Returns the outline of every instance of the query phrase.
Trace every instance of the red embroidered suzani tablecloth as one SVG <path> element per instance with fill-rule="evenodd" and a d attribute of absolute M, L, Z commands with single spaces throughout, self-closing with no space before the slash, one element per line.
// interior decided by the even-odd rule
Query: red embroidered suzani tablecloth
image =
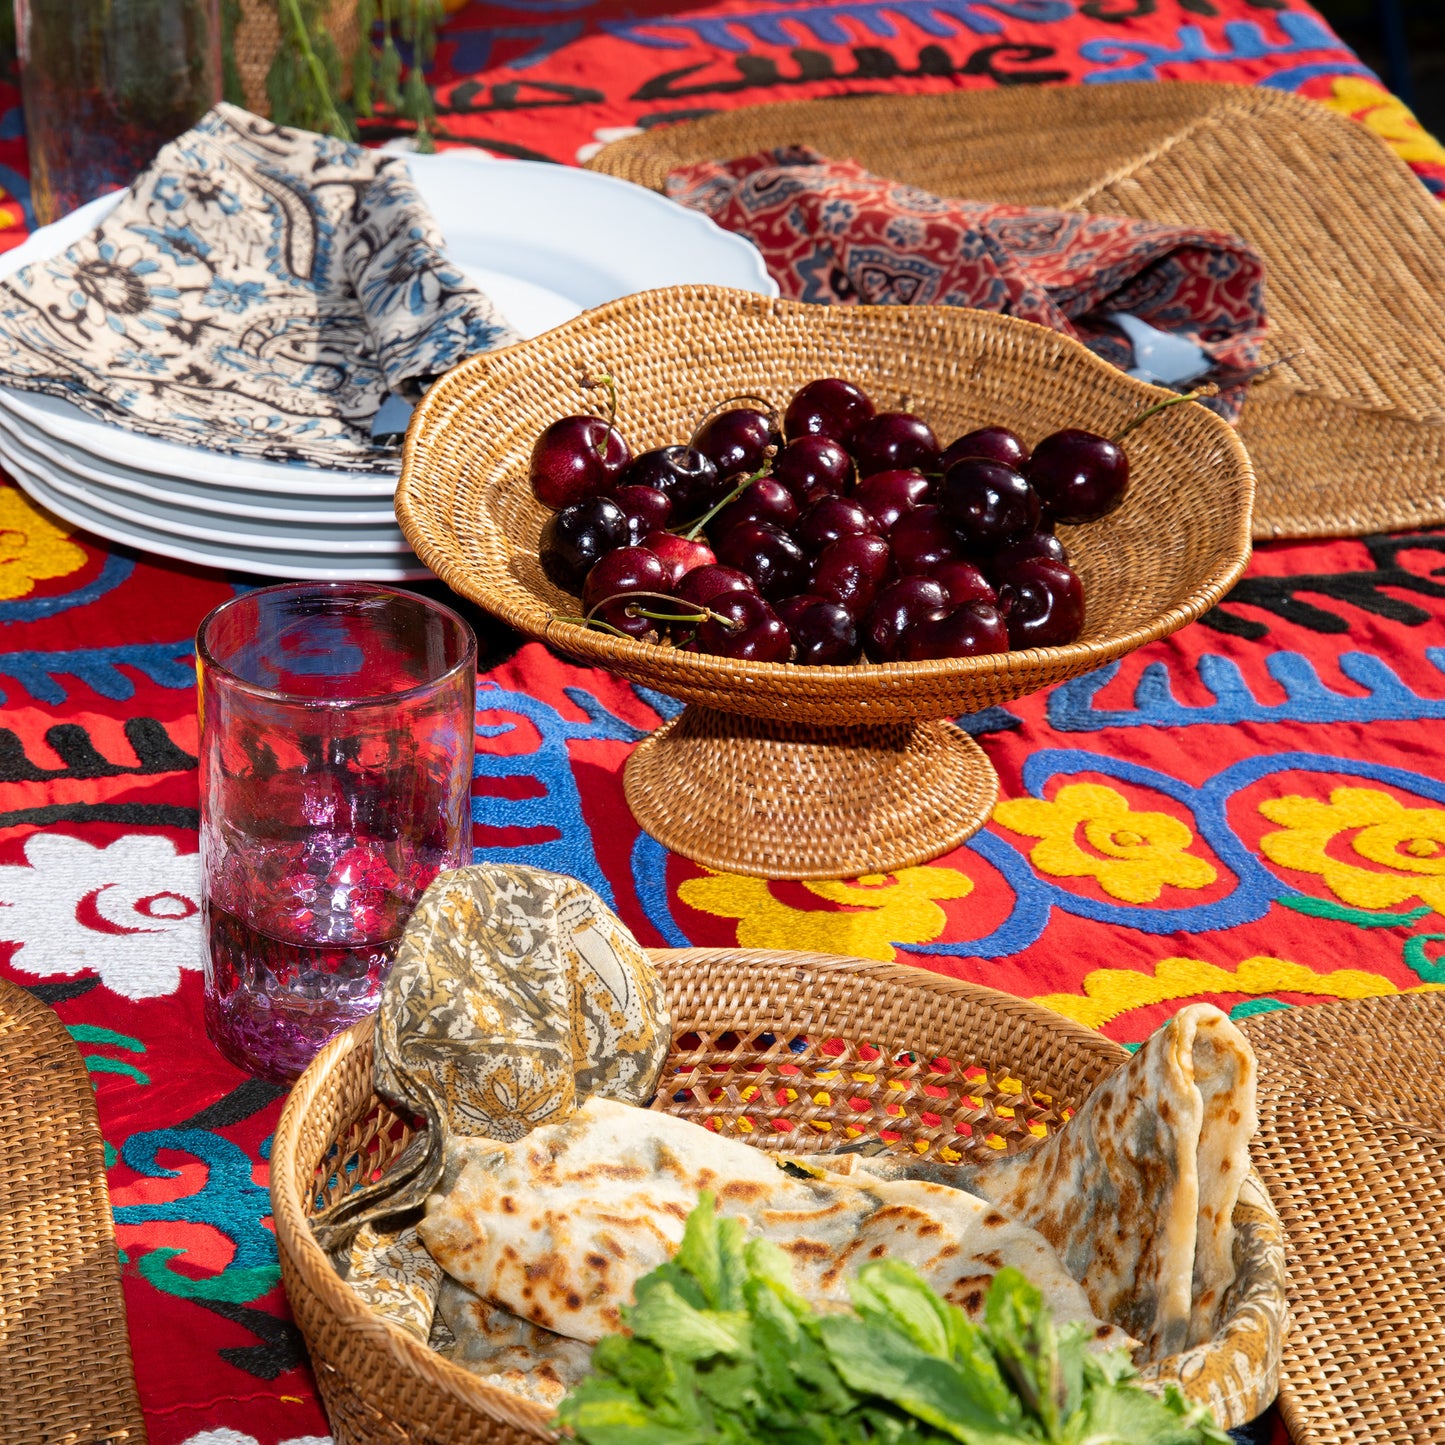
<path fill-rule="evenodd" d="M 601 673 L 573 667 L 477 618 L 486 657 L 478 701 L 474 839 L 480 855 L 563 869 L 597 888 L 646 942 L 818 949 L 912 963 L 1028 996 L 1128 1043 L 1138 1041 L 1186 999 L 1211 998 L 1238 1017 L 1323 1000 L 1445 987 L 1445 608 L 1445 533 L 1262 548 L 1237 591 L 1197 626 L 1077 681 L 966 720 L 1000 771 L 1003 800 L 989 828 L 935 864 L 842 883 L 776 884 L 710 872 L 670 855 L 635 828 L 622 796 L 621 767 L 635 741 L 677 705 Z M 280 1091 L 239 1075 L 208 1047 L 201 1028 L 193 632 L 204 612 L 250 580 L 148 559 L 68 533 L 7 486 L 0 490 L 0 969 L 56 1007 L 92 1072 L 105 1139 L 139 1383 L 153 1445 L 318 1445 L 327 1429 L 282 1293 L 268 1211 L 267 1162 Z M 681 7 L 672 0 L 515 0 L 467 5 L 449 19 L 438 60 L 443 133 L 502 155 L 574 162 L 629 129 L 780 98 L 996 85 L 1223 79 L 1296 89 L 1358 119 L 1386 139 L 1435 193 L 1445 196 L 1445 153 L 1304 4 L 1288 0 L 732 0 Z M 17 238 L 26 185 L 14 89 L 0 131 L 0 241 Z"/>

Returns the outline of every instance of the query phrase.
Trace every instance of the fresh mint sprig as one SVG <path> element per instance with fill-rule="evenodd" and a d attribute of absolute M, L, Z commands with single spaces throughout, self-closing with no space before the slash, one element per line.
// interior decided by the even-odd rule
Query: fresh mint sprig
<path fill-rule="evenodd" d="M 746 1239 L 741 1220 L 717 1217 L 714 1198 L 705 1192 L 689 1218 L 678 1255 L 637 1282 L 636 1303 L 622 1310 L 630 1334 L 605 1337 L 594 1347 L 591 1372 L 561 1404 L 556 1424 L 586 1445 L 950 1445 L 1229 1445 L 1209 1411 L 1170 1386 L 1161 1399 L 1139 1387 L 1127 1351 L 1093 1352 L 1088 1327 L 1076 1323 L 1056 1329 L 1040 1292 L 1015 1269 L 1001 1269 L 992 1282 L 979 1325 L 938 1296 L 910 1265 L 887 1259 L 865 1265 L 851 1282 L 852 1310 L 820 1313 L 793 1290 L 788 1257 L 764 1239 Z"/>

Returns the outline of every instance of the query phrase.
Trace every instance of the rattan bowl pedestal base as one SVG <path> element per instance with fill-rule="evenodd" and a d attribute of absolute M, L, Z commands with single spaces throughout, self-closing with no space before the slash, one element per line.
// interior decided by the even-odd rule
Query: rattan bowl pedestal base
<path fill-rule="evenodd" d="M 1031 443 L 1061 426 L 1086 426 L 1111 436 L 1167 393 L 1126 376 L 1068 337 L 1013 318 L 952 307 L 808 306 L 715 287 L 691 286 L 640 293 L 605 304 L 534 339 L 468 359 L 427 391 L 409 428 L 396 504 L 398 520 L 418 556 L 456 591 L 582 663 L 606 669 L 694 708 L 641 748 L 626 777 L 627 796 L 644 828 L 676 851 L 703 864 L 779 878 L 850 877 L 936 857 L 983 825 L 997 784 L 980 749 L 944 720 L 1006 702 L 1099 667 L 1194 620 L 1225 593 L 1247 564 L 1254 474 L 1234 429 L 1198 404 L 1173 407 L 1130 434 L 1131 489 L 1122 506 L 1092 526 L 1060 528 L 1087 594 L 1084 634 L 1071 644 L 962 659 L 826 667 L 741 661 L 606 635 L 578 624 L 579 601 L 551 584 L 538 560 L 546 514 L 528 487 L 529 460 L 537 437 L 553 420 L 596 405 L 581 379 L 607 372 L 618 381 L 618 425 L 637 453 L 688 437 L 700 416 L 724 398 L 764 394 L 780 405 L 811 378 L 852 377 L 885 409 L 914 410 L 949 439 L 985 424 L 1008 424 Z"/>
<path fill-rule="evenodd" d="M 828 879 L 894 871 L 939 857 L 979 830 L 989 818 L 998 794 L 998 778 L 982 749 L 952 722 L 897 723 L 858 728 L 817 728 L 734 715 L 693 704 L 638 745 L 625 768 L 623 788 L 638 824 L 669 849 L 714 869 L 777 879 Z"/>

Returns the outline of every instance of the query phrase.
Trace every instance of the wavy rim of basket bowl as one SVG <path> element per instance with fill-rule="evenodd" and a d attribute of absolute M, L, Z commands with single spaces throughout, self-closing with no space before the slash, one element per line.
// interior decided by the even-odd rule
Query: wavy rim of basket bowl
<path fill-rule="evenodd" d="M 952 1018 L 942 1023 L 960 1037 L 977 1037 L 980 1061 L 988 1049 L 987 1026 L 1039 1034 L 1041 1039 L 1013 1041 L 1019 1053 L 1035 1050 L 1028 1069 L 1018 1057 L 987 1058 L 990 1067 L 1009 1069 L 1037 1087 L 1060 1089 L 1059 1074 L 1070 1073 L 1081 1100 L 1129 1058 L 1127 1050 L 1098 1032 L 1027 999 L 913 966 L 810 952 L 725 948 L 648 949 L 666 984 L 674 1015 L 672 1048 L 688 1030 L 764 1030 L 761 1015 L 773 1007 L 772 1022 L 816 1033 L 855 1037 L 859 1007 L 870 1009 L 881 995 L 892 998 L 898 1023 L 879 1025 L 867 1041 L 889 1049 L 940 1048 L 957 1053 L 943 1038 L 917 1036 L 938 1028 L 928 1001 L 952 1001 L 975 1006 L 982 1018 L 976 1026 Z M 557 1438 L 547 1427 L 552 1410 L 493 1384 L 437 1353 L 368 1307 L 336 1272 L 311 1231 L 304 1193 L 316 1166 L 298 1184 L 297 1167 L 303 1135 L 319 1097 L 332 1120 L 323 1124 L 333 1143 L 365 1114 L 341 1119 L 333 1080 L 337 1070 L 364 1050 L 367 1093 L 372 1093 L 373 1015 L 328 1043 L 295 1085 L 278 1122 L 271 1160 L 271 1199 L 282 1266 L 296 1269 L 311 1299 L 298 1318 L 318 1304 L 332 1322 L 361 1336 L 468 1411 L 543 1438 Z M 1247 1352 L 1268 1325 L 1269 1311 L 1256 1303 L 1260 1295 L 1284 1297 L 1282 1235 L 1272 1202 L 1251 1165 L 1248 1176 L 1268 1207 L 1256 1218 L 1242 1199 L 1234 1217 L 1279 1257 L 1262 1263 L 1235 1294 L 1210 1341 L 1142 1367 L 1147 1375 L 1175 1380 L 1186 1388 L 1209 1357 Z M 791 973 L 813 1015 L 806 1026 L 791 1016 L 789 999 L 775 1000 L 773 983 Z M 1227 1398 L 1231 1427 L 1253 1417 L 1258 1397 Z M 1276 1377 L 1282 1338 L 1278 1332 L 1263 1340 L 1266 1364 Z M 719 970 L 731 973 L 720 987 Z"/>
<path fill-rule="evenodd" d="M 1207 475 L 1221 482 L 1221 500 L 1233 513 L 1220 554 L 1206 563 L 1207 578 L 1150 619 L 1102 638 L 965 659 L 800 667 L 794 664 L 742 662 L 607 635 L 564 620 L 519 578 L 510 586 L 494 584 L 471 558 L 486 555 L 500 573 L 517 553 L 494 513 L 482 507 L 471 525 L 458 525 L 447 483 L 456 477 L 442 443 L 452 426 L 475 426 L 487 403 L 489 373 L 535 355 L 551 363 L 570 347 L 583 357 L 595 332 L 620 319 L 673 307 L 726 319 L 728 313 L 792 318 L 824 332 L 863 329 L 879 320 L 964 337 L 992 332 L 1037 353 L 1038 368 L 1072 366 L 1106 385 L 1121 402 L 1120 424 L 1154 402 L 1176 394 L 1130 377 L 1070 337 L 1031 322 L 966 308 L 815 306 L 719 287 L 692 285 L 631 294 L 588 311 L 539 337 L 468 359 L 441 378 L 418 405 L 407 434 L 395 504 L 399 523 L 417 555 L 450 586 L 516 627 L 579 660 L 670 689 L 682 699 L 765 716 L 797 711 L 787 705 L 862 703 L 873 716 L 860 721 L 946 716 L 950 706 L 937 700 L 953 684 L 971 706 L 1016 697 L 1099 666 L 1191 623 L 1225 594 L 1248 564 L 1254 481 L 1252 464 L 1233 426 L 1203 407 L 1184 403 L 1148 423 L 1193 433 L 1223 447 L 1222 464 Z M 480 487 L 494 487 L 515 471 L 495 468 Z M 507 393 L 526 383 L 520 369 L 501 383 Z M 933 693 L 918 700 L 910 692 Z"/>

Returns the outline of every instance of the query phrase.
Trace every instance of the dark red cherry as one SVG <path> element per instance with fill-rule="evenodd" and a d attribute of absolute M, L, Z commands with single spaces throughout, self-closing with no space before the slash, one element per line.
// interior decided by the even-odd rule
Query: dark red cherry
<path fill-rule="evenodd" d="M 1000 462 L 968 458 L 954 464 L 944 475 L 938 492 L 942 512 L 967 549 L 984 555 L 1036 529 L 1041 513 L 1039 496 L 1021 474 Z"/>
<path fill-rule="evenodd" d="M 839 604 L 814 597 L 793 599 L 806 605 L 792 609 L 784 619 L 792 638 L 795 662 L 804 665 L 849 665 L 858 659 L 859 646 L 856 624 L 846 609 Z"/>
<path fill-rule="evenodd" d="M 648 533 L 642 540 L 641 545 L 655 554 L 668 574 L 670 586 L 674 588 L 691 570 L 716 562 L 715 554 L 705 540 L 691 540 L 673 533 L 659 530 Z"/>
<path fill-rule="evenodd" d="M 1009 651 L 1009 635 L 1004 620 L 994 606 L 986 603 L 972 603 L 927 616 L 915 622 L 903 632 L 900 654 L 905 661 L 916 661 L 971 657 Z"/>
<path fill-rule="evenodd" d="M 997 598 L 995 590 L 978 567 L 972 563 L 962 560 L 948 560 L 931 569 L 927 574 L 943 586 L 948 595 L 950 606 L 977 603 L 996 604 Z"/>
<path fill-rule="evenodd" d="M 537 438 L 531 454 L 529 477 L 533 494 L 545 506 L 557 510 L 597 496 L 612 487 L 633 456 L 622 434 L 595 416 L 568 416 L 552 423 Z"/>
<path fill-rule="evenodd" d="M 903 575 L 926 575 L 942 564 L 957 558 L 959 544 L 937 505 L 924 504 L 901 516 L 892 528 L 889 538 L 893 553 L 896 570 Z"/>
<path fill-rule="evenodd" d="M 741 495 L 721 511 L 708 525 L 709 532 L 717 539 L 744 522 L 759 522 L 784 530 L 790 529 L 799 519 L 799 507 L 790 491 L 769 475 L 754 480 Z"/>
<path fill-rule="evenodd" d="M 942 586 L 933 579 L 915 576 L 900 579 L 882 589 L 866 617 L 862 631 L 862 642 L 868 658 L 876 662 L 899 661 L 902 637 L 908 628 L 925 617 L 948 610 L 948 598 Z"/>
<path fill-rule="evenodd" d="M 823 495 L 845 492 L 853 479 L 854 469 L 852 458 L 840 443 L 828 437 L 819 435 L 804 435 L 783 447 L 774 464 L 772 475 L 789 488 L 802 507 Z"/>
<path fill-rule="evenodd" d="M 670 578 L 658 557 L 647 548 L 630 546 L 618 549 L 601 558 L 588 574 L 583 592 L 584 609 L 590 610 L 599 603 L 618 594 L 641 591 L 666 592 L 670 589 Z"/>
<path fill-rule="evenodd" d="M 870 398 L 855 384 L 839 378 L 822 378 L 808 383 L 794 396 L 787 409 L 784 420 L 784 432 L 789 440 L 809 435 L 821 436 L 846 443 L 858 426 L 872 418 L 876 410 Z"/>
<path fill-rule="evenodd" d="M 886 540 L 871 536 L 845 536 L 828 545 L 818 556 L 813 566 L 810 592 L 842 606 L 855 620 L 865 616 L 892 566 L 891 548 Z"/>
<path fill-rule="evenodd" d="M 725 478 L 759 470 L 765 458 L 766 449 L 778 441 L 768 416 L 752 408 L 738 408 L 720 412 L 706 423 L 692 444 L 713 462 L 720 476 Z"/>
<path fill-rule="evenodd" d="M 720 617 L 706 619 L 698 625 L 697 644 L 701 651 L 737 660 L 768 662 L 789 661 L 792 649 L 789 631 L 764 600 L 754 593 L 731 592 L 717 598 L 709 605 Z"/>
<path fill-rule="evenodd" d="M 712 562 L 688 571 L 677 586 L 675 595 L 682 601 L 701 606 L 708 606 L 716 598 L 732 592 L 756 592 L 756 586 L 752 579 L 739 570 Z"/>
<path fill-rule="evenodd" d="M 1025 471 L 1051 517 L 1061 523 L 1085 523 L 1104 517 L 1121 505 L 1129 486 L 1129 461 L 1123 448 L 1109 438 L 1084 430 L 1064 429 L 1045 437 L 1036 447 Z"/>
<path fill-rule="evenodd" d="M 937 471 L 940 449 L 936 435 L 926 423 L 911 413 L 879 413 L 856 429 L 848 443 L 857 465 L 860 478 L 865 478 L 882 471 L 913 468 L 923 471 Z"/>
<path fill-rule="evenodd" d="M 915 469 L 881 471 L 861 482 L 851 498 L 871 514 L 886 537 L 903 514 L 926 502 L 931 494 L 933 484 Z"/>
<path fill-rule="evenodd" d="M 939 469 L 946 472 L 954 463 L 968 457 L 977 457 L 1000 462 L 1016 470 L 1021 470 L 1030 457 L 1028 448 L 1014 432 L 1001 426 L 989 426 L 972 431 L 952 442 L 941 456 Z"/>
<path fill-rule="evenodd" d="M 781 619 L 791 632 L 795 623 L 802 613 L 827 600 L 815 594 L 802 593 L 781 600 L 771 604 L 777 616 Z"/>
<path fill-rule="evenodd" d="M 1023 560 L 998 579 L 998 590 L 1001 608 L 1005 614 L 1010 644 L 1015 648 L 1060 646 L 1075 641 L 1082 632 L 1084 620 L 1084 591 L 1079 575 L 1066 565 L 1040 558 Z"/>
<path fill-rule="evenodd" d="M 644 537 L 649 533 L 666 528 L 672 509 L 671 498 L 660 489 L 641 485 L 623 485 L 613 491 L 610 497 L 623 512 L 628 522 L 629 544 L 642 545 Z"/>
<path fill-rule="evenodd" d="M 609 499 L 595 498 L 571 506 L 549 516 L 543 527 L 539 546 L 540 562 L 548 578 L 565 591 L 580 596 L 587 574 L 603 556 L 628 543 L 627 519 L 621 510 Z"/>
<path fill-rule="evenodd" d="M 798 593 L 807 579 L 807 557 L 795 540 L 784 532 L 759 522 L 743 522 L 719 537 L 716 549 L 719 561 L 752 577 L 764 598 L 780 598 Z"/>
<path fill-rule="evenodd" d="M 878 529 L 870 514 L 852 500 L 833 495 L 825 495 L 811 506 L 795 529 L 796 538 L 806 550 L 815 554 L 834 541 L 844 536 L 877 535 Z"/>
<path fill-rule="evenodd" d="M 675 444 L 642 452 L 628 465 L 619 478 L 619 486 L 648 486 L 662 491 L 675 499 L 678 492 L 713 477 L 717 471 L 710 460 L 697 450 Z"/>
<path fill-rule="evenodd" d="M 656 610 L 655 602 L 644 599 L 632 599 L 625 597 L 616 597 L 603 602 L 592 614 L 593 619 L 640 641 L 657 641 L 663 625 L 655 620 L 641 615 L 642 610 Z"/>
<path fill-rule="evenodd" d="M 984 566 L 990 575 L 997 576 L 1008 570 L 1017 563 L 1033 557 L 1067 564 L 1069 560 L 1067 552 L 1062 543 L 1052 532 L 1040 530 L 1026 534 L 984 559 Z"/>

